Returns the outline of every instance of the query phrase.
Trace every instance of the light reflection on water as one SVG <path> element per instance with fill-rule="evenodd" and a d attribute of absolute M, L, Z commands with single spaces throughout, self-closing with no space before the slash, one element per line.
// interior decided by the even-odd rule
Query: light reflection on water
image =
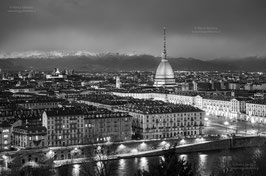
<path fill-rule="evenodd" d="M 188 157 L 187 154 L 181 154 L 183 155 L 179 155 L 179 159 L 182 159 L 187 160 Z"/>
<path fill-rule="evenodd" d="M 118 170 L 124 170 L 126 166 L 126 162 L 125 159 L 120 159 L 119 161 Z"/>
<path fill-rule="evenodd" d="M 139 165 L 139 169 L 149 171 L 148 162 L 147 157 L 141 157 L 140 160 Z"/>
<path fill-rule="evenodd" d="M 165 161 L 165 157 L 163 156 L 159 156 L 161 161 L 165 162 L 163 161 Z"/>
<path fill-rule="evenodd" d="M 152 158 L 142 157 L 141 158 L 127 159 L 121 159 L 113 162 L 117 162 L 118 166 L 116 167 L 118 168 L 115 175 L 120 176 L 134 176 L 137 171 L 140 170 L 148 170 L 151 162 L 152 163 L 154 162 L 149 160 Z M 160 159 L 157 157 L 153 157 L 153 159 L 158 160 Z"/>
<path fill-rule="evenodd" d="M 80 172 L 80 165 L 79 164 L 75 164 L 73 165 L 72 176 L 79 176 Z"/>
<path fill-rule="evenodd" d="M 208 160 L 208 155 L 206 154 L 199 154 L 198 167 L 198 171 L 200 174 L 201 175 L 207 175 L 207 173 L 210 174 L 212 173 L 209 173 L 206 171 L 208 163 L 207 164 Z"/>
<path fill-rule="evenodd" d="M 199 162 L 205 164 L 207 160 L 208 155 L 206 154 L 199 154 Z"/>
<path fill-rule="evenodd" d="M 134 158 L 134 164 L 137 164 L 138 162 L 138 158 Z"/>
<path fill-rule="evenodd" d="M 219 164 L 223 166 L 224 165 L 231 159 L 230 152 L 226 154 L 217 152 L 210 152 L 208 153 L 201 153 L 187 154 L 179 155 L 179 159 L 184 159 L 191 163 L 191 161 L 196 162 L 196 164 L 197 172 L 201 175 L 209 175 L 211 174 L 216 162 L 219 161 Z M 157 165 L 163 157 L 161 156 L 157 156 L 159 157 L 146 157 L 127 159 L 121 159 L 112 161 L 116 166 L 115 176 L 134 176 L 137 172 L 139 170 L 145 170 L 149 171 L 151 167 L 151 165 Z M 72 175 L 75 176 L 79 176 L 81 167 L 77 164 L 74 164 L 72 168 Z"/>

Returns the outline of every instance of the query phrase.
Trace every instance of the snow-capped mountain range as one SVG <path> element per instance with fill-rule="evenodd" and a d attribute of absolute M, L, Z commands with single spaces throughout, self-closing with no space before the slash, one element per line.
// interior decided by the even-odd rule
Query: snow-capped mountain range
<path fill-rule="evenodd" d="M 13 58 L 52 58 L 61 58 L 69 56 L 95 56 L 98 54 L 86 51 L 47 51 L 49 52 L 41 51 L 26 51 L 24 52 L 14 52 L 8 53 L 0 52 L 0 59 Z"/>

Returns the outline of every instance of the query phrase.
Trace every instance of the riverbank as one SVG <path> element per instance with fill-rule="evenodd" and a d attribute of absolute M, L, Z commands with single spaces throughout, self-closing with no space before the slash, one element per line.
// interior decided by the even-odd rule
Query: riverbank
<path fill-rule="evenodd" d="M 244 148 L 253 147 L 258 147 L 264 144 L 266 140 L 266 138 L 264 137 L 240 137 L 238 138 L 233 138 L 221 140 L 213 141 L 200 141 L 196 143 L 190 144 L 181 144 L 176 146 L 175 149 L 177 153 L 182 154 L 197 152 L 201 152 L 212 151 L 230 149 Z M 149 151 L 139 151 L 136 149 L 130 151 L 132 152 L 128 153 L 125 153 L 105 156 L 99 157 L 103 160 L 108 160 L 127 159 L 145 157 L 159 156 L 164 154 L 162 153 L 168 149 L 166 148 L 173 149 L 169 146 L 170 147 L 148 150 Z M 74 158 L 70 159 L 58 160 L 54 161 L 55 167 L 59 167 L 63 165 L 75 164 L 79 164 L 84 162 L 97 161 L 101 161 L 101 159 L 89 158 Z M 145 145 L 144 142 L 143 145 Z"/>

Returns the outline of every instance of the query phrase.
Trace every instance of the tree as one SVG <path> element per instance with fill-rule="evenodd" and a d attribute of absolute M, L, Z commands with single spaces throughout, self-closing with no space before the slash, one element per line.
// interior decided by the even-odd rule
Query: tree
<path fill-rule="evenodd" d="M 91 151 L 95 153 L 92 153 L 91 156 L 93 157 L 89 157 L 89 159 L 81 164 L 81 170 L 80 175 L 83 176 L 108 176 L 115 175 L 116 167 L 116 166 L 111 160 L 109 147 L 99 146 L 94 150 Z"/>
<path fill-rule="evenodd" d="M 1 169 L 0 171 L 0 175 L 3 176 L 20 176 L 19 170 L 15 169 Z"/>
<path fill-rule="evenodd" d="M 189 159 L 193 173 L 194 176 L 201 176 L 202 172 L 204 172 L 205 167 L 204 163 L 200 162 L 202 161 L 199 161 L 198 157 L 198 153 L 196 152 L 194 153 L 190 153 L 189 155 Z M 191 162 L 192 161 L 194 162 Z"/>
<path fill-rule="evenodd" d="M 35 169 L 35 167 L 27 166 L 20 170 L 20 175 L 23 176 L 45 176 L 52 175 L 54 173 L 52 169 L 51 171 L 51 167 L 47 166 L 36 167 Z"/>
<path fill-rule="evenodd" d="M 25 161 L 29 154 L 32 155 L 33 153 L 30 151 L 22 151 L 18 153 L 15 155 L 17 156 L 10 160 L 9 167 L 11 168 L 7 170 L 5 174 L 7 175 L 14 176 L 45 176 L 52 175 L 54 172 L 53 161 L 52 159 L 47 157 L 43 152 L 38 152 L 34 153 L 34 157 L 33 157 L 31 161 L 29 161 L 25 162 Z"/>
<path fill-rule="evenodd" d="M 265 165 L 266 161 L 266 144 L 264 144 L 264 145 L 254 152 L 253 158 L 254 162 L 255 169 L 254 174 L 254 175 L 259 176 L 265 176 L 266 174 L 266 169 Z"/>
<path fill-rule="evenodd" d="M 175 146 L 172 148 L 170 148 L 164 151 L 163 157 L 160 159 L 160 163 L 157 165 L 152 165 L 150 171 L 140 170 L 134 175 L 139 176 L 193 176 L 192 165 L 185 160 L 184 158 L 180 159 L 175 151 Z"/>
<path fill-rule="evenodd" d="M 38 167 L 26 166 L 22 168 L 14 168 L 0 172 L 0 175 L 3 176 L 46 176 L 53 175 L 54 173 L 50 166 L 42 166 Z"/>
<path fill-rule="evenodd" d="M 237 151 L 225 151 L 221 152 L 219 157 L 217 157 L 216 161 L 214 161 L 213 171 L 211 175 L 212 176 L 240 176 L 244 175 L 253 176 L 265 176 L 266 174 L 266 170 L 265 166 L 266 160 L 266 146 L 261 146 L 263 147 L 255 148 L 257 149 L 250 148 Z"/>
<path fill-rule="evenodd" d="M 72 176 L 72 171 L 71 173 L 72 165 L 64 165 L 57 168 L 57 174 L 60 176 Z"/>

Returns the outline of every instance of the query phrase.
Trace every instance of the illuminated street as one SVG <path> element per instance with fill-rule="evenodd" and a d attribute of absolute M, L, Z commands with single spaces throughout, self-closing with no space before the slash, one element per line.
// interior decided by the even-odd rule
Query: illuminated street
<path fill-rule="evenodd" d="M 204 133 L 207 134 L 220 134 L 218 135 L 226 134 L 230 134 L 234 133 L 246 135 L 258 135 L 256 134 L 265 135 L 266 133 L 266 126 L 265 124 L 261 124 L 254 122 L 254 123 L 243 121 L 230 120 L 230 119 L 227 120 L 223 117 L 218 118 L 214 116 L 207 116 L 205 119 L 205 126 Z"/>

